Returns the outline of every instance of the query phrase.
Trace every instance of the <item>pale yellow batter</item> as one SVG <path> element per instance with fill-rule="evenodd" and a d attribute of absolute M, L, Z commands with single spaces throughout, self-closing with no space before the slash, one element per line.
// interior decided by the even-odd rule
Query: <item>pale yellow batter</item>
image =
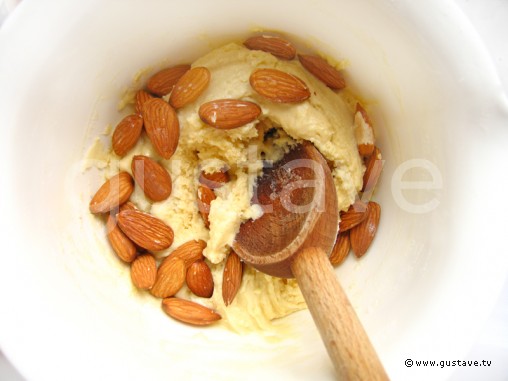
<path fill-rule="evenodd" d="M 251 51 L 239 44 L 233 43 L 214 50 L 195 61 L 192 66 L 203 66 L 209 69 L 211 76 L 210 85 L 196 101 L 177 111 L 180 124 L 180 140 L 175 155 L 168 161 L 159 157 L 147 138 L 143 136 L 129 154 L 117 161 L 112 152 L 107 172 L 113 174 L 119 169 L 130 172 L 132 156 L 140 153 L 154 158 L 167 168 L 173 180 L 172 194 L 167 200 L 151 204 L 138 186 L 130 198 L 137 206 L 163 220 L 174 230 L 175 238 L 173 245 L 159 256 L 165 256 L 181 244 L 192 239 L 202 239 L 208 242 L 204 254 L 212 266 L 215 282 L 215 294 L 210 300 L 199 299 L 200 303 L 216 308 L 232 328 L 242 331 L 265 327 L 269 321 L 305 307 L 305 303 L 295 282 L 273 278 L 249 268 L 244 275 L 241 289 L 232 305 L 225 308 L 221 295 L 221 278 L 223 263 L 241 223 L 247 219 L 260 217 L 260 210 L 250 205 L 254 181 L 262 168 L 261 151 L 266 159 L 278 160 L 295 141 L 304 139 L 313 142 L 323 155 L 335 164 L 333 173 L 340 209 L 347 209 L 362 186 L 363 167 L 354 134 L 354 111 L 349 107 L 344 95 L 331 90 L 303 68 L 297 60 L 285 61 L 261 51 Z M 249 84 L 250 74 L 257 68 L 274 68 L 297 76 L 306 83 L 311 93 L 309 100 L 296 104 L 277 104 L 263 98 L 256 93 Z M 199 106 L 209 100 L 232 98 L 253 101 L 262 107 L 262 122 L 257 121 L 233 130 L 218 130 L 203 123 L 198 115 Z M 229 169 L 230 181 L 215 192 L 218 198 L 211 204 L 209 230 L 205 227 L 198 208 L 196 196 L 200 171 L 214 172 L 224 167 Z M 274 138 L 264 143 L 262 134 L 272 126 L 282 128 Z M 193 298 L 188 290 L 181 290 L 186 298 Z"/>

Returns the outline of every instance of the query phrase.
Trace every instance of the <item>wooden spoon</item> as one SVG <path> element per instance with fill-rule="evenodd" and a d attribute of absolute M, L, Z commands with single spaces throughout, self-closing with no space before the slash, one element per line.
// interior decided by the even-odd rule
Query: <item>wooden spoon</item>
<path fill-rule="evenodd" d="M 359 320 L 338 281 L 328 258 L 336 238 L 338 226 L 338 216 L 337 197 L 331 173 L 326 161 L 313 145 L 306 142 L 293 149 L 271 168 L 266 168 L 257 183 L 252 202 L 260 205 L 265 213 L 258 219 L 243 223 L 232 247 L 244 261 L 262 272 L 275 276 L 288 278 L 296 277 L 298 283 L 340 379 L 349 380 L 388 380 L 387 375 Z"/>

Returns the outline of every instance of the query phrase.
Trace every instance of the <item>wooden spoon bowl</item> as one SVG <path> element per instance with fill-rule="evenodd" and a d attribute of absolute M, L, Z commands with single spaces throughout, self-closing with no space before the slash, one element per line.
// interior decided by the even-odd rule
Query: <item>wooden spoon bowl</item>
<path fill-rule="evenodd" d="M 331 251 L 337 234 L 339 213 L 337 207 L 337 198 L 326 196 L 336 194 L 330 170 L 321 154 L 309 143 L 305 143 L 293 149 L 271 168 L 266 168 L 257 183 L 252 202 L 260 205 L 263 209 L 264 213 L 259 219 L 243 223 L 233 246 L 238 255 L 245 261 L 261 271 L 274 276 L 289 278 L 294 277 L 291 266 L 295 253 L 309 247 L 319 245 L 327 254 Z"/>

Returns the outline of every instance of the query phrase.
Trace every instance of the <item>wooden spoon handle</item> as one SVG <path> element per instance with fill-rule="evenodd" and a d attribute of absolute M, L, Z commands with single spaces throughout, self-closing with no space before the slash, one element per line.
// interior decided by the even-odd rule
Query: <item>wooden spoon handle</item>
<path fill-rule="evenodd" d="M 337 279 L 326 253 L 321 248 L 307 248 L 297 254 L 291 266 L 292 271 L 297 280 L 330 357 L 341 380 L 388 380 L 388 377 L 369 339 L 340 284 Z"/>

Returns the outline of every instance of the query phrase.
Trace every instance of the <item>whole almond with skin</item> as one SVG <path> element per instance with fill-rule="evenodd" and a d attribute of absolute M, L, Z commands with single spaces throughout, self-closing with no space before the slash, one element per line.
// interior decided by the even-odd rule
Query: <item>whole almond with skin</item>
<path fill-rule="evenodd" d="M 351 246 L 354 253 L 358 258 L 362 257 L 366 253 L 376 234 L 379 223 L 381 210 L 380 205 L 372 201 L 368 202 L 367 216 L 363 222 L 350 230 L 350 236 Z"/>
<path fill-rule="evenodd" d="M 118 156 L 122 157 L 131 149 L 135 146 L 141 134 L 143 125 L 143 119 L 138 115 L 132 114 L 134 115 L 129 115 L 122 119 L 122 120 L 116 127 L 113 133 L 112 138 L 112 146 L 114 151 Z"/>
<path fill-rule="evenodd" d="M 344 232 L 348 230 L 362 222 L 367 216 L 367 204 L 361 201 L 362 200 L 357 200 L 354 204 L 350 206 L 346 212 L 341 211 L 340 216 L 339 231 Z"/>
<path fill-rule="evenodd" d="M 170 93 L 179 79 L 190 69 L 190 65 L 182 64 L 183 65 L 178 65 L 168 68 L 163 69 L 155 74 L 149 79 L 147 83 L 147 90 L 153 94 L 160 96 L 163 96 Z"/>
<path fill-rule="evenodd" d="M 363 177 L 363 181 L 362 192 L 366 193 L 374 189 L 378 181 L 382 171 L 383 163 L 381 154 L 380 150 L 376 147 L 374 147 L 374 150 L 371 156 L 366 159 L 366 169 Z"/>
<path fill-rule="evenodd" d="M 350 237 L 349 232 L 340 232 L 337 236 L 337 238 L 329 258 L 332 265 L 337 266 L 341 264 L 346 258 L 349 253 L 351 245 L 350 244 Z"/>
<path fill-rule="evenodd" d="M 180 134 L 180 130 L 178 118 L 174 109 L 166 102 L 159 98 L 153 98 L 146 101 L 143 105 L 143 116 L 145 129 L 149 138 L 157 152 L 165 159 L 169 159 L 173 155 L 177 148 Z"/>
<path fill-rule="evenodd" d="M 117 224 L 116 218 L 110 214 L 108 217 L 106 225 L 107 235 L 108 239 L 113 250 L 119 258 L 123 261 L 129 263 L 136 259 L 137 254 L 137 250 L 134 244 L 120 229 Z"/>
<path fill-rule="evenodd" d="M 251 50 L 259 50 L 264 51 L 270 53 L 275 56 L 282 59 L 291 60 L 295 58 L 296 54 L 296 48 L 288 41 L 282 38 L 273 36 L 261 35 L 263 36 L 255 36 L 248 39 L 244 42 L 244 46 Z"/>
<path fill-rule="evenodd" d="M 162 301 L 162 309 L 171 317 L 182 322 L 193 325 L 200 326 L 209 325 L 221 319 L 221 316 L 216 312 L 206 307 L 194 302 L 174 297 L 170 298 L 167 298 Z"/>
<path fill-rule="evenodd" d="M 199 260 L 195 262 L 187 269 L 186 280 L 187 285 L 192 292 L 197 296 L 205 298 L 210 298 L 213 294 L 214 287 L 214 283 L 211 271 L 208 265 L 203 260 Z"/>
<path fill-rule="evenodd" d="M 230 305 L 234 299 L 241 285 L 243 273 L 243 264 L 240 259 L 238 255 L 233 251 L 231 251 L 227 258 L 223 273 L 222 295 L 224 302 L 226 306 Z"/>
<path fill-rule="evenodd" d="M 370 156 L 373 152 L 374 148 L 374 144 L 366 143 L 360 143 L 362 144 L 358 144 L 358 149 L 360 156 L 365 157 Z"/>
<path fill-rule="evenodd" d="M 206 187 L 210 189 L 216 189 L 221 187 L 229 181 L 229 173 L 225 170 L 223 171 L 219 171 L 211 173 L 207 173 L 202 171 L 199 178 L 199 183 Z"/>
<path fill-rule="evenodd" d="M 210 73 L 208 69 L 204 67 L 195 67 L 186 72 L 177 82 L 170 96 L 169 102 L 175 109 L 181 108 L 197 99 L 208 86 L 210 79 Z"/>
<path fill-rule="evenodd" d="M 106 181 L 94 195 L 89 205 L 89 208 L 92 213 L 105 213 L 116 208 L 128 200 L 134 189 L 133 180 L 129 173 L 125 172 L 121 172 Z"/>
<path fill-rule="evenodd" d="M 357 142 L 359 154 L 363 157 L 368 157 L 374 152 L 375 144 L 374 134 L 371 122 L 366 112 L 359 102 L 357 103 L 356 110 L 354 118 L 355 132 L 355 137 Z"/>
<path fill-rule="evenodd" d="M 209 219 L 208 217 L 210 212 L 211 202 L 216 199 L 215 194 L 212 189 L 202 185 L 198 186 L 198 209 L 204 221 L 206 227 L 209 228 Z"/>
<path fill-rule="evenodd" d="M 125 210 L 136 210 L 138 209 L 135 204 L 130 201 L 128 201 L 119 206 L 119 212 L 121 212 Z"/>
<path fill-rule="evenodd" d="M 139 90 L 136 92 L 135 99 L 135 109 L 137 114 L 142 116 L 143 108 L 144 103 L 148 100 L 153 98 L 154 97 L 147 92 L 143 90 Z"/>
<path fill-rule="evenodd" d="M 342 89 L 346 86 L 345 80 L 343 76 L 337 69 L 332 66 L 324 59 L 318 56 L 308 55 L 303 55 L 299 54 L 298 57 L 300 62 L 304 68 L 330 88 L 335 90 Z"/>
<path fill-rule="evenodd" d="M 274 69 L 270 69 L 256 69 L 251 75 L 249 80 L 250 84 L 257 93 L 273 102 L 280 103 L 298 103 L 310 98 L 310 93 L 306 84 L 299 78 L 290 74 Z"/>
<path fill-rule="evenodd" d="M 179 258 L 170 255 L 163 260 L 158 270 L 155 282 L 150 291 L 152 295 L 161 298 L 169 297 L 175 295 L 182 287 L 185 282 L 186 274 L 185 264 L 183 260 Z"/>
<path fill-rule="evenodd" d="M 254 121 L 258 118 L 261 113 L 261 109 L 257 104 L 252 102 L 232 99 L 219 99 L 202 104 L 199 109 L 198 113 L 202 121 L 211 126 L 218 129 L 223 129 L 227 130 L 237 128 Z"/>
<path fill-rule="evenodd" d="M 186 269 L 190 267 L 194 262 L 204 259 L 203 252 L 206 246 L 206 242 L 202 240 L 193 240 L 185 243 L 180 246 L 171 253 L 170 256 L 179 258 L 183 260 L 185 264 Z"/>
<path fill-rule="evenodd" d="M 150 254 L 144 254 L 137 257 L 131 264 L 131 279 L 134 285 L 139 289 L 147 290 L 151 289 L 155 282 L 157 273 L 157 266 L 155 258 Z"/>
<path fill-rule="evenodd" d="M 174 237 L 173 230 L 161 220 L 147 213 L 136 210 L 124 210 L 117 215 L 118 223 L 121 229 L 127 237 L 131 239 L 135 243 L 143 248 L 153 251 L 159 251 L 168 248 L 172 244 Z"/>
<path fill-rule="evenodd" d="M 125 210 L 138 210 L 137 206 L 133 203 L 131 201 L 127 201 L 127 202 L 121 205 L 118 210 L 115 214 L 119 213 Z M 139 255 L 146 252 L 148 251 L 146 249 L 139 246 L 139 245 L 133 244 L 135 245 L 137 250 L 137 254 Z M 122 230 L 118 227 L 119 230 L 121 231 Z"/>
<path fill-rule="evenodd" d="M 147 156 L 137 155 L 132 158 L 131 168 L 135 181 L 143 190 L 147 197 L 154 201 L 161 201 L 166 199 L 170 196 L 172 189 L 172 182 L 171 177 L 165 168 Z"/>

